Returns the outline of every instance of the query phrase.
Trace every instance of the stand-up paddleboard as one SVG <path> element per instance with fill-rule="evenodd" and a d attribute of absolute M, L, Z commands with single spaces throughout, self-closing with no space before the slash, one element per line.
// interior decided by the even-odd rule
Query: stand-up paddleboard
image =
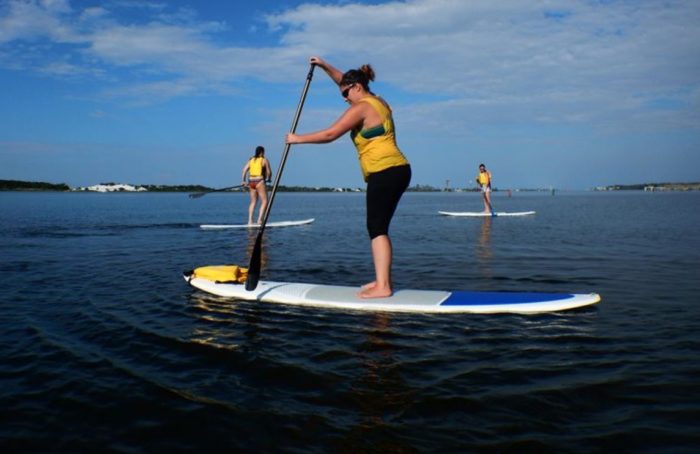
<path fill-rule="evenodd" d="M 256 228 L 260 227 L 260 224 L 202 224 L 199 228 L 208 230 L 225 229 L 248 228 Z M 296 226 L 308 224 L 314 222 L 315 218 L 302 220 L 290 221 L 269 222 L 266 224 L 266 228 L 273 227 L 283 227 Z"/>
<path fill-rule="evenodd" d="M 212 294 L 236 299 L 295 305 L 369 311 L 413 312 L 422 313 L 520 313 L 524 314 L 560 311 L 592 305 L 600 301 L 599 294 L 533 293 L 481 292 L 459 291 L 398 290 L 389 298 L 363 299 L 356 296 L 360 288 L 355 287 L 260 281 L 255 290 L 247 291 L 242 283 L 219 282 L 194 276 L 194 271 L 184 272 L 184 277 L 191 286 Z"/>
<path fill-rule="evenodd" d="M 442 215 L 448 216 L 467 217 L 490 217 L 513 216 L 522 216 L 533 215 L 537 212 L 533 211 L 515 212 L 496 212 L 492 213 L 482 212 L 455 212 L 439 211 L 438 213 Z"/>

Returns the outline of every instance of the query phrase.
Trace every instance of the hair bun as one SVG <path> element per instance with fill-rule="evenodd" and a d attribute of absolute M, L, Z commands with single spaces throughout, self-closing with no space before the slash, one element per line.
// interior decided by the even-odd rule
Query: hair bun
<path fill-rule="evenodd" d="M 374 81 L 375 77 L 375 73 L 370 64 L 364 64 L 358 69 L 363 73 L 364 73 L 368 80 L 369 81 Z"/>

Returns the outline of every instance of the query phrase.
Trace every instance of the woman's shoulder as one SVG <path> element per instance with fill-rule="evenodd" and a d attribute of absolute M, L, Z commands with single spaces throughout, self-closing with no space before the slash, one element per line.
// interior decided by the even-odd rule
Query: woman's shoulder
<path fill-rule="evenodd" d="M 363 99 L 366 105 L 374 106 L 379 105 L 385 109 L 390 112 L 392 111 L 391 107 L 387 101 L 378 95 L 373 94 Z"/>

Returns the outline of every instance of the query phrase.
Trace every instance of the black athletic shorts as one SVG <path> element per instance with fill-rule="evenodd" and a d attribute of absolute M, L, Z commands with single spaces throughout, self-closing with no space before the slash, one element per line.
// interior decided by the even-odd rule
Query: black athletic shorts
<path fill-rule="evenodd" d="M 367 215 L 367 228 L 371 240 L 380 235 L 388 235 L 389 225 L 401 197 L 410 184 L 411 176 L 411 169 L 410 165 L 403 165 L 401 166 L 391 167 L 382 171 L 370 174 L 367 181 L 366 207 Z"/>

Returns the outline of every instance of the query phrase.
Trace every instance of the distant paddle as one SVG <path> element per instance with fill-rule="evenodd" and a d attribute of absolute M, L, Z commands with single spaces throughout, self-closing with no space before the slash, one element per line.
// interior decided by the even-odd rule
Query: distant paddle
<path fill-rule="evenodd" d="M 251 291 L 256 288 L 259 280 L 261 268 L 261 247 L 262 239 L 278 186 L 290 148 L 290 144 L 286 144 L 283 153 L 278 171 L 276 175 L 266 211 L 259 229 L 251 256 L 248 269 L 248 273 L 245 285 L 246 290 Z M 312 78 L 315 65 L 311 64 L 297 109 L 293 120 L 290 132 L 295 133 L 302 109 Z"/>
<path fill-rule="evenodd" d="M 239 185 L 235 186 L 207 191 L 196 193 L 189 194 L 190 199 L 191 198 L 200 198 L 207 194 L 214 192 L 222 192 L 241 187 L 244 185 Z"/>

